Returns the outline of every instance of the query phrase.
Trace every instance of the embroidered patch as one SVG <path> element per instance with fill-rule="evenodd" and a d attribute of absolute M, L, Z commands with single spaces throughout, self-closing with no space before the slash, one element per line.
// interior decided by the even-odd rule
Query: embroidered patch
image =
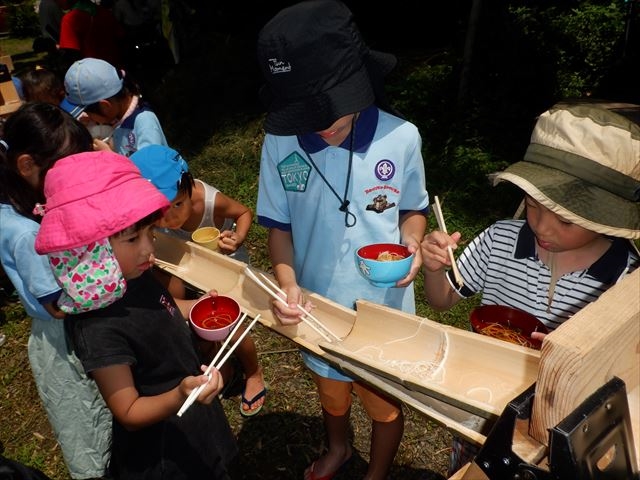
<path fill-rule="evenodd" d="M 373 198 L 373 202 L 366 206 L 366 210 L 373 211 L 377 213 L 381 213 L 390 208 L 395 207 L 395 202 L 388 202 L 386 194 L 380 194 Z"/>
<path fill-rule="evenodd" d="M 386 159 L 378 161 L 375 167 L 375 174 L 378 179 L 382 181 L 386 181 L 392 179 L 395 174 L 396 168 L 392 161 Z"/>
<path fill-rule="evenodd" d="M 293 152 L 278 164 L 278 169 L 283 186 L 286 191 L 290 191 L 305 192 L 307 184 L 311 167 L 301 155 L 296 152 Z"/>

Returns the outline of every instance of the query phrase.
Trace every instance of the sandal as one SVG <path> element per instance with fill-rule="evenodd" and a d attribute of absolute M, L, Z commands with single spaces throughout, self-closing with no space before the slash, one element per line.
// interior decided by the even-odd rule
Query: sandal
<path fill-rule="evenodd" d="M 259 413 L 264 405 L 264 403 L 257 407 L 253 409 L 245 410 L 242 405 L 247 405 L 249 408 L 256 402 L 260 399 L 266 396 L 267 390 L 266 385 L 260 392 L 250 399 L 247 399 L 244 395 L 244 391 L 241 397 L 241 402 L 239 407 L 240 413 L 243 417 L 251 417 Z"/>

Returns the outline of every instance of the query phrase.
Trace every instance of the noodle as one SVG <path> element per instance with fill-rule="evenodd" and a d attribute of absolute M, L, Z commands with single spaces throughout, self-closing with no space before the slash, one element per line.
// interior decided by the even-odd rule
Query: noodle
<path fill-rule="evenodd" d="M 233 319 L 230 314 L 224 313 L 219 314 L 215 314 L 206 318 L 202 320 L 202 327 L 208 329 L 217 329 L 226 327 L 232 323 Z"/>
<path fill-rule="evenodd" d="M 388 251 L 384 251 L 380 253 L 376 259 L 378 261 L 395 261 L 403 259 L 405 257 L 397 253 Z"/>
<path fill-rule="evenodd" d="M 490 323 L 479 330 L 479 333 L 495 338 L 530 348 L 535 348 L 532 342 L 525 336 L 511 328 L 505 326 L 497 323 Z"/>

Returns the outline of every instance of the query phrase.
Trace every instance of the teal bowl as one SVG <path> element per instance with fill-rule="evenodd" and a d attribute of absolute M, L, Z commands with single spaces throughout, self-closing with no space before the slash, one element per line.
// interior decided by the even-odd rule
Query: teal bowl
<path fill-rule="evenodd" d="M 364 246 L 356 249 L 355 254 L 356 267 L 361 275 L 373 285 L 377 287 L 387 288 L 395 286 L 398 281 L 404 278 L 408 275 L 414 255 L 408 251 L 407 247 L 401 244 L 385 243 L 378 243 Z"/>

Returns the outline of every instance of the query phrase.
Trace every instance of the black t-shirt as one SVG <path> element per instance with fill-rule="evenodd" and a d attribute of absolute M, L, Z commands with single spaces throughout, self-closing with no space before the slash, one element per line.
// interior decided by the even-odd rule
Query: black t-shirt
<path fill-rule="evenodd" d="M 75 351 L 86 372 L 112 365 L 130 365 L 135 385 L 141 396 L 157 395 L 175 388 L 185 376 L 200 374 L 201 364 L 190 328 L 168 292 L 158 283 L 150 272 L 146 272 L 140 278 L 127 282 L 127 290 L 123 298 L 103 309 L 66 317 L 65 326 Z M 152 426 L 136 431 L 128 431 L 114 419 L 112 454 L 110 470 L 113 477 L 121 479 L 227 479 L 226 466 L 238 450 L 220 402 L 216 399 L 209 407 L 196 402 L 180 417 L 174 415 Z"/>

